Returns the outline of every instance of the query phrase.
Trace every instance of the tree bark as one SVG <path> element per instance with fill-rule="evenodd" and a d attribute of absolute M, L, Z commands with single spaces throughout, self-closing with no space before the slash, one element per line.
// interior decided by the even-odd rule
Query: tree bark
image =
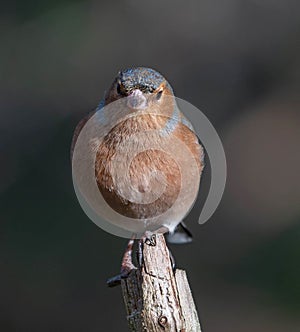
<path fill-rule="evenodd" d="M 141 332 L 201 332 L 200 325 L 196 309 L 185 271 L 181 270 L 176 270 L 175 275 L 172 268 L 168 249 L 163 234 L 156 234 L 154 239 L 156 243 L 152 244 L 143 241 L 141 251 L 141 265 L 138 269 L 132 270 L 128 277 L 121 282 L 123 296 L 126 308 L 128 322 L 130 331 Z"/>

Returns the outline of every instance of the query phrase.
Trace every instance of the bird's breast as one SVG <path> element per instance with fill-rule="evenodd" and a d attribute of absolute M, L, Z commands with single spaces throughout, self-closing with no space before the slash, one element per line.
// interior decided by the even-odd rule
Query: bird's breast
<path fill-rule="evenodd" d="M 195 165 L 199 180 L 203 167 L 203 151 L 194 133 L 179 121 L 173 125 L 172 130 L 167 129 L 171 119 L 167 116 L 153 114 L 140 114 L 136 116 L 127 118 L 115 125 L 103 139 L 97 148 L 95 164 L 95 174 L 98 187 L 107 203 L 117 212 L 127 217 L 139 219 L 149 219 L 162 214 L 170 209 L 181 193 L 182 206 L 186 205 L 187 212 L 192 204 L 188 193 L 182 195 L 183 181 L 193 180 L 188 177 L 195 177 L 191 169 L 191 163 Z M 186 158 L 190 158 L 191 162 L 187 162 Z"/>

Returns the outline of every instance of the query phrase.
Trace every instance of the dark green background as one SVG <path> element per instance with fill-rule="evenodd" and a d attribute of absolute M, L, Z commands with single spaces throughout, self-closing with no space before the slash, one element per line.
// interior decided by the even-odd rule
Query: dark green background
<path fill-rule="evenodd" d="M 205 113 L 217 129 L 223 141 L 228 163 L 227 187 L 221 204 L 211 220 L 201 227 L 197 223 L 201 203 L 196 205 L 187 221 L 196 238 L 192 245 L 171 247 L 179 266 L 187 271 L 205 332 L 300 331 L 300 222 L 300 159 L 299 152 L 300 132 L 299 95 L 299 5 L 297 1 L 244 0 L 212 1 L 115 1 L 106 3 L 99 1 L 31 1 L 5 1 L 1 7 L 0 56 L 0 130 L 1 136 L 0 173 L 1 217 L 0 249 L 0 332 L 17 331 L 127 331 L 125 313 L 119 288 L 108 289 L 104 281 L 119 270 L 121 257 L 126 241 L 106 233 L 91 222 L 79 207 L 72 184 L 69 149 L 73 131 L 77 121 L 96 106 L 119 69 L 141 65 L 152 67 L 162 72 L 173 86 L 177 96 L 191 102 Z M 204 200 L 210 177 L 206 169 L 200 200 Z"/>

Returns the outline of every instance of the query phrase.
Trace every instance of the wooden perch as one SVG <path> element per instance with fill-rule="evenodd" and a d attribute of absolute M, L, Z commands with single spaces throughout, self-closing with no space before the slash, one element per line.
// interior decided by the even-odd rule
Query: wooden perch
<path fill-rule="evenodd" d="M 188 283 L 185 271 L 181 270 L 176 270 L 175 275 L 172 268 L 168 249 L 163 235 L 157 233 L 156 238 L 155 245 L 143 243 L 142 250 L 142 264 L 138 269 L 132 270 L 128 277 L 121 282 L 123 296 L 125 304 L 130 331 L 141 332 L 201 332 L 199 321 L 196 309 Z"/>

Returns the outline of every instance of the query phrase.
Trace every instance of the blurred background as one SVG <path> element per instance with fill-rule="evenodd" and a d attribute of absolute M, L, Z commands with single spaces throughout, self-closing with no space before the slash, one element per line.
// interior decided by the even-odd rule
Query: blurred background
<path fill-rule="evenodd" d="M 106 2 L 87 0 L 3 1 L 1 10 L 0 51 L 1 171 L 0 191 L 1 217 L 0 248 L 0 332 L 17 331 L 128 331 L 120 288 L 108 289 L 105 280 L 119 271 L 121 256 L 127 241 L 102 231 L 81 210 L 73 189 L 69 151 L 73 131 L 79 119 L 95 108 L 118 71 L 127 67 L 143 65 L 155 68 L 168 78 L 177 96 L 192 103 L 204 112 L 216 128 L 223 142 L 228 164 L 228 174 L 226 190 L 218 210 L 206 224 L 198 226 L 199 203 L 186 220 L 194 235 L 194 242 L 188 246 L 171 246 L 178 266 L 187 270 L 204 332 L 300 331 L 300 114 L 299 110 L 300 56 L 299 39 L 300 35 L 299 2 L 294 0 L 163 1 L 142 2 L 135 0 Z M 209 185 L 209 170 L 205 172 L 200 197 Z"/>

